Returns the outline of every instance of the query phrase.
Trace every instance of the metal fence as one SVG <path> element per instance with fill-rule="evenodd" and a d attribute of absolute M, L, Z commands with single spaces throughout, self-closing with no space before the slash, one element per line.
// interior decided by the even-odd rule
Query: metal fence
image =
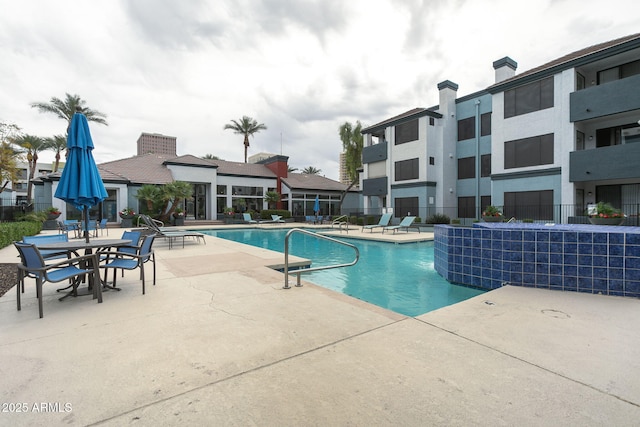
<path fill-rule="evenodd" d="M 588 224 L 587 206 L 568 204 L 561 205 L 536 205 L 496 206 L 503 214 L 506 219 L 512 219 L 518 222 L 532 222 L 566 224 Z M 476 207 L 472 209 L 461 209 L 457 207 L 414 206 L 416 207 L 406 207 L 401 210 L 393 210 L 394 217 L 399 218 L 410 215 L 419 217 L 424 224 L 430 222 L 429 218 L 435 215 L 445 215 L 452 220 L 457 220 L 464 225 L 469 225 L 481 219 L 481 213 L 484 208 Z M 623 225 L 630 226 L 640 226 L 640 204 L 626 204 L 619 207 L 627 217 Z M 374 209 L 343 209 L 343 215 L 359 217 L 367 216 L 380 217 L 386 208 L 376 208 Z"/>

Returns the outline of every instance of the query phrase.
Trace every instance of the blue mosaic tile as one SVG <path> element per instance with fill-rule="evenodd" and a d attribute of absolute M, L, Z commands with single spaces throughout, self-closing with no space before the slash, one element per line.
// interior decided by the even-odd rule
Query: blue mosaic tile
<path fill-rule="evenodd" d="M 577 255 L 571 254 L 564 254 L 563 257 L 563 263 L 567 265 L 577 265 Z"/>
<path fill-rule="evenodd" d="M 561 276 L 563 273 L 563 266 L 560 264 L 550 264 L 549 267 L 549 274 L 552 275 Z"/>
<path fill-rule="evenodd" d="M 584 244 L 580 243 L 579 245 L 578 243 L 578 254 L 584 254 L 589 255 L 593 253 L 593 245 L 591 244 Z"/>
<path fill-rule="evenodd" d="M 563 242 L 564 238 L 564 234 L 563 232 L 559 232 L 553 231 L 551 232 L 550 233 L 550 241 L 553 242 Z"/>
<path fill-rule="evenodd" d="M 510 279 L 511 283 L 514 284 L 521 284 L 522 282 L 522 274 L 518 272 L 511 272 Z"/>
<path fill-rule="evenodd" d="M 624 262 L 625 264 L 625 268 L 630 269 L 640 269 L 640 258 L 625 257 Z"/>
<path fill-rule="evenodd" d="M 539 242 L 549 242 L 550 234 L 549 232 L 545 231 L 537 231 L 536 234 L 536 241 Z"/>
<path fill-rule="evenodd" d="M 598 243 L 599 244 L 607 244 L 608 242 L 608 235 L 605 233 L 594 233 L 593 236 L 593 242 L 594 244 Z"/>
<path fill-rule="evenodd" d="M 594 293 L 598 293 L 600 292 L 604 294 L 608 294 L 608 281 L 605 279 L 594 279 L 593 284 L 593 289 Z"/>
<path fill-rule="evenodd" d="M 617 245 L 609 245 L 608 250 L 609 250 L 608 254 L 614 256 L 623 256 L 624 254 L 624 247 L 623 245 L 619 245 L 615 244 Z"/>
<path fill-rule="evenodd" d="M 578 291 L 583 292 L 592 292 L 593 288 L 593 279 L 589 277 L 590 278 L 584 277 L 579 277 L 578 280 L 578 288 L 577 286 Z"/>
<path fill-rule="evenodd" d="M 549 288 L 557 290 L 561 290 L 563 289 L 563 285 L 562 276 L 556 276 L 550 275 L 549 278 Z"/>
<path fill-rule="evenodd" d="M 522 284 L 525 286 L 531 286 L 531 287 L 535 286 L 535 274 L 526 273 L 522 275 Z"/>
<path fill-rule="evenodd" d="M 624 234 L 622 233 L 609 233 L 608 238 L 610 246 L 611 245 L 620 245 L 624 244 L 625 239 L 624 238 Z"/>
<path fill-rule="evenodd" d="M 596 267 L 607 267 L 608 262 L 608 258 L 605 256 L 594 255 L 593 258 L 593 266 Z"/>
<path fill-rule="evenodd" d="M 626 268 L 625 271 L 625 280 L 628 281 L 640 281 L 640 270 L 638 269 Z"/>
<path fill-rule="evenodd" d="M 632 296 L 638 296 L 640 293 L 640 282 L 636 281 L 626 281 L 625 284 L 625 295 Z"/>
<path fill-rule="evenodd" d="M 576 243 L 565 243 L 563 246 L 563 253 L 568 254 L 577 254 L 578 248 Z"/>
<path fill-rule="evenodd" d="M 548 265 L 549 261 L 549 254 L 547 253 L 537 253 L 536 256 L 536 263 L 544 263 Z"/>
<path fill-rule="evenodd" d="M 546 274 L 537 274 L 536 273 L 535 278 L 536 287 L 541 288 L 548 288 L 549 286 L 549 276 Z"/>
<path fill-rule="evenodd" d="M 604 267 L 594 267 L 593 270 L 593 277 L 596 278 L 605 278 L 605 280 L 608 276 L 608 269 Z"/>
<path fill-rule="evenodd" d="M 565 232 L 564 235 L 564 242 L 567 243 L 576 243 L 577 241 L 577 233 L 575 232 Z"/>
<path fill-rule="evenodd" d="M 549 248 L 550 246 L 549 242 L 536 242 L 536 251 L 539 252 L 549 252 Z"/>
<path fill-rule="evenodd" d="M 570 290 L 577 291 L 577 279 L 576 277 L 572 277 L 564 276 L 563 279 L 563 289 L 566 290 Z"/>
<path fill-rule="evenodd" d="M 593 233 L 581 232 L 579 233 L 578 234 L 578 242 L 581 243 L 593 243 Z"/>
<path fill-rule="evenodd" d="M 526 273 L 534 273 L 535 271 L 535 263 L 533 262 L 527 262 L 523 263 L 523 272 Z"/>
<path fill-rule="evenodd" d="M 625 244 L 630 245 L 640 245 L 640 234 L 638 233 L 626 233 L 625 236 Z"/>
<path fill-rule="evenodd" d="M 640 257 L 640 245 L 626 245 L 625 248 L 625 256 L 630 257 Z"/>
<path fill-rule="evenodd" d="M 564 258 L 563 254 L 559 253 L 550 253 L 548 262 L 555 264 L 561 264 L 564 262 Z"/>
<path fill-rule="evenodd" d="M 526 242 L 535 242 L 535 233 L 536 232 L 527 230 L 528 231 L 524 231 L 523 236 L 523 241 Z"/>
<path fill-rule="evenodd" d="M 593 267 L 590 265 L 586 266 L 578 266 L 578 274 L 577 272 L 578 277 L 591 277 L 593 273 Z"/>
<path fill-rule="evenodd" d="M 608 271 L 609 279 L 623 279 L 624 277 L 624 270 L 621 268 L 609 268 Z"/>
<path fill-rule="evenodd" d="M 578 255 L 578 265 L 581 266 L 587 266 L 591 267 L 593 263 L 593 257 L 590 255 Z"/>
<path fill-rule="evenodd" d="M 563 245 L 562 243 L 558 243 L 552 242 L 554 243 L 550 243 L 549 250 L 549 252 L 554 253 L 562 253 L 563 251 Z"/>
<path fill-rule="evenodd" d="M 619 295 L 624 291 L 624 282 L 623 280 L 619 280 L 615 279 L 617 280 L 609 280 L 609 293 L 614 292 L 619 292 L 618 296 Z"/>
<path fill-rule="evenodd" d="M 563 265 L 562 267 L 563 271 L 563 275 L 568 276 L 577 276 L 577 266 L 573 265 Z"/>
<path fill-rule="evenodd" d="M 593 247 L 593 254 L 598 255 L 607 255 L 608 253 L 608 245 L 602 244 L 594 244 Z"/>

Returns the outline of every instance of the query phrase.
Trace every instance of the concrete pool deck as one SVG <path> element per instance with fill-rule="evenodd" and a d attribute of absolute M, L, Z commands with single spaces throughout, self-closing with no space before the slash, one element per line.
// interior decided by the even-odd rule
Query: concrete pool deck
<path fill-rule="evenodd" d="M 58 302 L 54 285 L 45 285 L 44 318 L 39 320 L 33 282 L 29 280 L 21 312 L 16 311 L 14 288 L 0 299 L 0 363 L 1 392 L 0 425 L 126 425 L 409 425 L 638 425 L 640 410 L 640 300 L 635 299 L 512 287 L 505 287 L 412 319 L 313 285 L 283 290 L 283 275 L 264 266 L 283 262 L 281 254 L 208 236 L 206 245 L 191 242 L 172 249 L 161 239 L 154 245 L 158 266 L 156 287 L 147 282 L 147 293 L 143 297 L 137 272 L 128 272 L 118 280 L 122 292 L 105 292 L 103 305 L 84 297 Z M 16 262 L 17 251 L 12 247 L 0 249 L 0 263 Z M 121 231 L 111 229 L 112 238 Z"/>

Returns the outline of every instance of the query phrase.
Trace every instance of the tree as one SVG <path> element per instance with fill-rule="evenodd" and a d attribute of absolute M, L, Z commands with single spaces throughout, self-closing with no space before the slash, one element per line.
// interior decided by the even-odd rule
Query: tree
<path fill-rule="evenodd" d="M 281 195 L 276 191 L 267 191 L 265 195 L 264 200 L 267 202 L 269 209 L 273 209 L 276 204 L 281 200 Z"/>
<path fill-rule="evenodd" d="M 362 127 L 361 122 L 357 120 L 355 128 L 350 122 L 346 122 L 339 127 L 339 132 L 340 138 L 343 144 L 343 149 L 345 153 L 345 162 L 348 176 L 351 182 L 341 195 L 340 208 L 348 191 L 358 182 L 359 176 L 359 171 L 362 166 L 362 158 L 363 142 Z"/>
<path fill-rule="evenodd" d="M 35 136 L 26 134 L 18 137 L 14 140 L 14 143 L 25 149 L 29 168 L 29 174 L 27 190 L 27 202 L 31 204 L 32 189 L 33 185 L 32 181 L 34 177 L 37 166 L 38 157 L 38 153 L 44 150 L 48 149 L 47 144 L 42 138 Z"/>
<path fill-rule="evenodd" d="M 15 148 L 12 141 L 20 135 L 20 128 L 14 124 L 7 124 L 0 121 L 0 193 L 2 193 L 9 183 L 17 182 L 19 169 L 17 164 L 20 159 L 21 155 L 20 151 Z"/>
<path fill-rule="evenodd" d="M 290 173 L 294 172 L 298 170 L 298 168 L 293 168 L 295 167 L 288 166 L 288 173 Z"/>
<path fill-rule="evenodd" d="M 88 121 L 99 123 L 107 126 L 106 115 L 96 110 L 86 107 L 86 101 L 81 99 L 79 95 L 71 95 L 66 92 L 64 101 L 54 96 L 50 99 L 49 103 L 41 102 L 32 103 L 30 107 L 38 109 L 42 113 L 50 113 L 54 114 L 58 117 L 67 121 L 67 133 L 71 122 L 72 118 L 76 111 L 78 111 L 85 115 Z"/>
<path fill-rule="evenodd" d="M 53 172 L 57 172 L 58 170 L 61 156 L 61 152 L 66 149 L 67 141 L 64 135 L 56 135 L 45 139 L 46 145 L 46 149 L 52 150 L 56 152 L 55 159 L 55 163 L 53 168 Z"/>
<path fill-rule="evenodd" d="M 177 208 L 182 204 L 185 199 L 190 200 L 193 194 L 193 189 L 191 184 L 183 181 L 172 181 L 172 182 L 159 186 L 148 184 L 142 186 L 137 192 L 136 197 L 146 203 L 147 213 L 163 221 L 168 221 Z"/>
<path fill-rule="evenodd" d="M 256 120 L 244 115 L 240 121 L 231 120 L 232 123 L 224 125 L 224 130 L 230 129 L 236 134 L 240 134 L 244 135 L 244 162 L 247 163 L 247 154 L 249 145 L 249 137 L 261 130 L 265 130 L 267 129 L 266 125 L 262 124 L 258 124 Z"/>
<path fill-rule="evenodd" d="M 158 186 L 149 184 L 146 184 L 139 188 L 136 194 L 136 198 L 144 202 L 146 206 L 146 213 L 154 215 L 158 212 L 159 206 L 156 210 L 153 203 L 160 200 L 160 190 Z"/>
<path fill-rule="evenodd" d="M 206 155 L 202 156 L 202 159 L 211 160 L 223 160 L 219 158 L 219 157 L 212 154 L 204 154 Z"/>
<path fill-rule="evenodd" d="M 311 166 L 304 168 L 302 171 L 303 174 L 316 175 L 320 174 L 321 173 L 321 169 L 318 169 L 312 166 Z"/>

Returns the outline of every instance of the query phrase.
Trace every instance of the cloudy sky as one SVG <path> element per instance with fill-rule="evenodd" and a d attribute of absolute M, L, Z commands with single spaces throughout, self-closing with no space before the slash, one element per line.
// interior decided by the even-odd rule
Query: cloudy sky
<path fill-rule="evenodd" d="M 48 102 L 51 97 L 65 98 L 65 93 L 80 95 L 90 107 L 106 114 L 109 126 L 91 124 L 97 163 L 136 155 L 136 140 L 143 131 L 178 137 L 178 155 L 215 155 L 227 161 L 243 161 L 242 137 L 223 130 L 224 125 L 246 114 L 269 127 L 250 140 L 249 155 L 264 152 L 289 155 L 289 165 L 301 169 L 313 165 L 329 178 L 338 179 L 338 157 L 342 147 L 337 130 L 343 122 L 360 120 L 366 127 L 415 107 L 429 107 L 438 103 L 437 83 L 447 79 L 459 84 L 458 97 L 483 89 L 494 82 L 493 61 L 508 55 L 518 63 L 518 74 L 578 49 L 638 32 L 637 0 L 454 0 L 112 0 L 103 2 L 59 0 L 0 0 L 0 122 L 17 124 L 26 133 L 45 137 L 65 133 L 66 123 L 29 107 L 32 102 Z M 53 154 L 44 153 L 42 160 L 53 160 Z"/>

